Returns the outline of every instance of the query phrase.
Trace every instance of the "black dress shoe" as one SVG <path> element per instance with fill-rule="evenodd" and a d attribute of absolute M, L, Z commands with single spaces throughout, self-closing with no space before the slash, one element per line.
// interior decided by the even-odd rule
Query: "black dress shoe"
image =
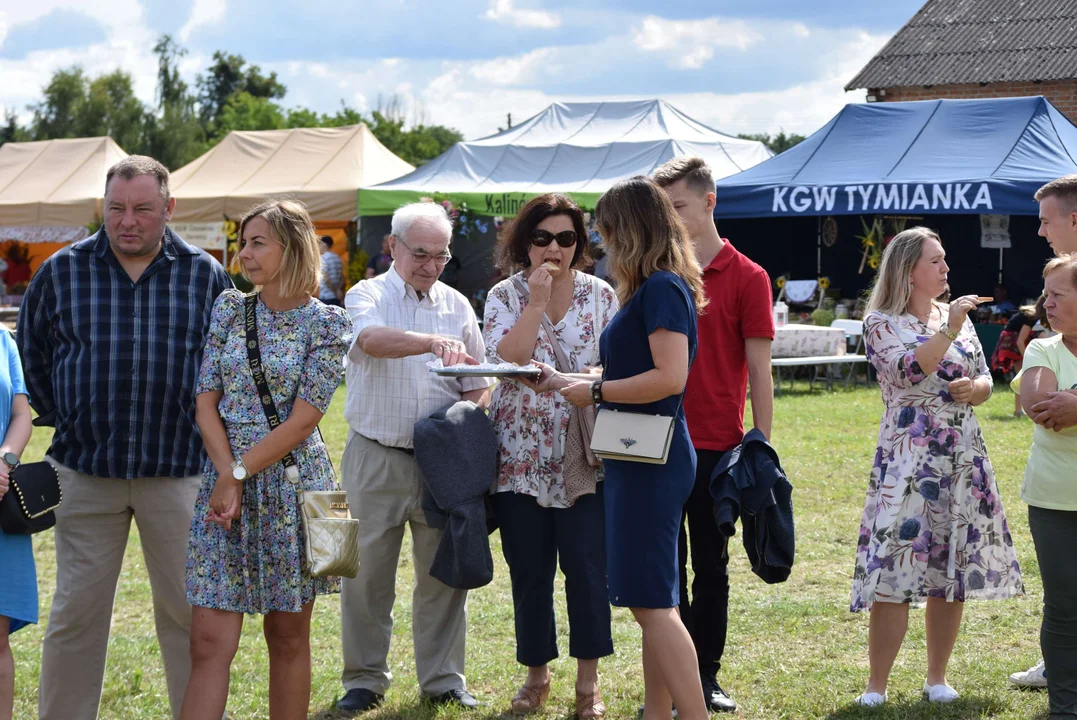
<path fill-rule="evenodd" d="M 719 685 L 714 675 L 705 675 L 701 677 L 703 693 L 706 706 L 710 712 L 735 712 L 737 709 L 737 705 Z"/>
<path fill-rule="evenodd" d="M 366 688 L 356 688 L 347 691 L 344 697 L 339 700 L 335 706 L 336 710 L 353 715 L 361 713 L 372 709 L 381 704 L 384 699 L 384 695 L 378 694 Z"/>
<path fill-rule="evenodd" d="M 444 705 L 453 704 L 458 705 L 466 709 L 475 709 L 482 705 L 469 693 L 465 690 L 459 689 L 453 689 L 439 695 L 427 697 L 428 701 L 436 705 Z"/>

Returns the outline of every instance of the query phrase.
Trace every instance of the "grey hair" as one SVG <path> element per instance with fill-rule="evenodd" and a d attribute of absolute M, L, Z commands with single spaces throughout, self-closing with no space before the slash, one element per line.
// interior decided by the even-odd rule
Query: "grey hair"
<path fill-rule="evenodd" d="M 422 221 L 426 224 L 443 229 L 446 240 L 452 239 L 453 225 L 444 208 L 439 204 L 431 202 L 418 202 L 402 206 L 393 213 L 391 224 L 391 234 L 397 238 L 404 238 L 407 232 L 416 221 Z"/>
<path fill-rule="evenodd" d="M 912 270 L 922 255 L 924 246 L 927 240 L 934 239 L 942 243 L 937 233 L 925 227 L 918 226 L 906 230 L 894 236 L 885 249 L 868 302 L 865 314 L 876 311 L 889 315 L 899 315 L 907 312 L 912 290 L 910 278 Z"/>

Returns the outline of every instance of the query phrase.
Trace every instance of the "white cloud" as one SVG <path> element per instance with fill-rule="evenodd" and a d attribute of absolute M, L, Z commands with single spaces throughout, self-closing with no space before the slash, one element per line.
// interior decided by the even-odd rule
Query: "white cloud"
<path fill-rule="evenodd" d="M 480 81 L 499 86 L 517 85 L 533 81 L 540 70 L 545 73 L 556 74 L 559 68 L 549 62 L 556 51 L 552 48 L 541 48 L 521 56 L 497 58 L 489 61 L 474 63 L 469 70 L 470 75 Z"/>
<path fill-rule="evenodd" d="M 669 20 L 654 16 L 646 16 L 633 32 L 633 41 L 640 50 L 664 54 L 671 67 L 686 69 L 698 69 L 714 56 L 715 49 L 721 47 L 745 50 L 764 39 L 760 33 L 742 21 L 713 18 L 679 21 Z"/>
<path fill-rule="evenodd" d="M 561 26 L 561 17 L 557 14 L 539 10 L 518 9 L 514 7 L 514 0 L 490 0 L 490 5 L 484 15 L 487 20 L 519 27 L 525 27 L 545 29 L 552 29 Z"/>
<path fill-rule="evenodd" d="M 194 0 L 189 18 L 178 34 L 180 41 L 186 43 L 190 38 L 192 31 L 201 26 L 218 24 L 224 19 L 226 12 L 226 0 Z"/>

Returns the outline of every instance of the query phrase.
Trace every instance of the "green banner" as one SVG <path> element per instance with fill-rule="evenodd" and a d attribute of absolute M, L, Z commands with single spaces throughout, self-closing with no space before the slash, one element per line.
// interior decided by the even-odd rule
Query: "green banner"
<path fill-rule="evenodd" d="M 461 192 L 463 193 L 423 192 L 407 190 L 387 190 L 365 189 L 358 192 L 358 216 L 383 216 L 390 215 L 400 206 L 425 199 L 440 201 L 447 198 L 457 209 L 465 206 L 470 213 L 495 217 L 513 217 L 530 199 L 544 193 L 523 193 L 519 192 L 501 193 Z M 584 211 L 591 212 L 602 193 L 583 192 L 585 193 L 565 192 L 564 194 L 573 199 Z"/>

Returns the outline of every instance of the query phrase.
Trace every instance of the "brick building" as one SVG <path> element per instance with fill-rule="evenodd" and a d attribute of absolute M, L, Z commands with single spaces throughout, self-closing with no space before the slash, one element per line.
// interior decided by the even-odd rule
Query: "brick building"
<path fill-rule="evenodd" d="M 928 0 L 921 8 L 847 86 L 845 90 L 866 89 L 868 102 L 924 100 L 942 98 L 981 98 L 1043 95 L 1077 125 L 1077 0 Z"/>

